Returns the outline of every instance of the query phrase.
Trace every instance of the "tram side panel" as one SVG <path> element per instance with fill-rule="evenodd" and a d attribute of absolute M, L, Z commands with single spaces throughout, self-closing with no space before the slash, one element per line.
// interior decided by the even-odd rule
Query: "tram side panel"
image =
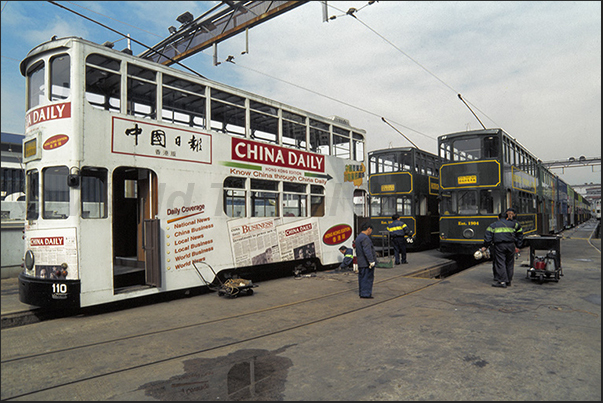
<path fill-rule="evenodd" d="M 206 262 L 216 271 L 249 267 L 258 269 L 271 263 L 317 258 L 325 265 L 338 263 L 340 259 L 339 245 L 351 242 L 354 219 L 352 197 L 356 184 L 343 178 L 349 161 L 334 157 L 329 158 L 282 147 L 272 146 L 279 160 L 257 161 L 253 164 L 230 166 L 233 159 L 245 156 L 257 157 L 263 144 L 214 133 L 200 133 L 125 116 L 115 116 L 107 123 L 106 112 L 89 108 L 86 113 L 88 127 L 107 132 L 112 136 L 93 136 L 82 127 L 85 140 L 79 159 L 65 154 L 75 152 L 67 147 L 53 151 L 58 163 L 102 173 L 108 195 L 96 212 L 80 214 L 80 208 L 93 209 L 79 198 L 79 186 L 70 188 L 70 215 L 63 220 L 65 228 L 44 230 L 44 224 L 56 226 L 55 222 L 36 220 L 28 227 L 26 243 L 35 249 L 40 241 L 48 251 L 53 239 L 63 239 L 49 254 L 36 248 L 36 270 L 59 268 L 64 262 L 68 275 L 60 281 L 74 282 L 73 293 L 62 286 L 54 293 L 47 290 L 29 290 L 27 294 L 48 295 L 65 299 L 68 294 L 78 299 L 81 283 L 81 307 L 165 291 L 197 286 L 214 280 L 213 270 L 199 262 Z M 271 206 L 272 212 L 263 217 L 253 217 L 249 210 L 243 218 L 228 217 L 224 210 L 224 180 L 228 177 L 268 180 L 318 186 L 317 198 L 323 202 L 314 205 L 308 200 L 307 209 L 319 209 L 310 217 L 280 217 L 279 206 Z M 158 219 L 160 223 L 158 246 L 160 259 L 158 280 L 153 284 L 148 283 L 149 274 L 144 249 L 149 240 L 143 237 L 141 223 L 148 219 Z M 208 153 L 191 156 L 190 152 L 168 147 L 179 137 L 202 139 Z M 141 278 L 125 285 L 139 285 L 137 289 L 118 292 L 117 268 L 135 271 L 142 268 Z M 166 150 L 150 146 L 152 133 L 160 130 L 165 137 Z M 50 259 L 59 249 L 65 260 Z M 136 129 L 141 129 L 137 139 L 127 134 Z M 197 261 L 201 277 L 192 263 Z M 236 150 L 232 143 L 245 144 Z M 247 184 L 244 192 L 252 192 Z M 50 260 L 44 265 L 45 255 Z M 133 195 L 127 195 L 129 186 Z"/>

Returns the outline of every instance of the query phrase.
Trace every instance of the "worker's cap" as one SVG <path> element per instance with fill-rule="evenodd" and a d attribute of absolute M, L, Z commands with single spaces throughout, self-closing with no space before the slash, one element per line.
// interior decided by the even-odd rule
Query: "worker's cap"
<path fill-rule="evenodd" d="M 340 250 L 346 250 L 347 248 L 347 247 L 342 245 L 339 249 Z"/>

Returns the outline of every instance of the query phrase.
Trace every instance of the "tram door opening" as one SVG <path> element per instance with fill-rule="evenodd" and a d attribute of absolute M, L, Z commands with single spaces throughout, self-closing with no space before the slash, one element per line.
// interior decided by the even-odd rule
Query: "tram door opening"
<path fill-rule="evenodd" d="M 113 242 L 113 267 L 114 289 L 116 293 L 126 291 L 132 287 L 160 287 L 159 230 L 159 220 L 155 219 L 157 212 L 157 175 L 149 169 L 129 167 L 118 167 L 113 174 L 113 212 L 112 216 Z"/>

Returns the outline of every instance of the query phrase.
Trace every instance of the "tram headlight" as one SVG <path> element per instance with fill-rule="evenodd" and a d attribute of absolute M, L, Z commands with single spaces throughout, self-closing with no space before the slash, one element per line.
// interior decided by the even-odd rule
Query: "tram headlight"
<path fill-rule="evenodd" d="M 465 228 L 462 233 L 464 238 L 465 238 L 469 239 L 474 237 L 475 234 L 473 229 L 471 228 Z"/>
<path fill-rule="evenodd" d="M 32 270 L 34 266 L 35 262 L 35 258 L 34 254 L 31 250 L 27 250 L 24 261 L 26 269 L 28 270 Z"/>

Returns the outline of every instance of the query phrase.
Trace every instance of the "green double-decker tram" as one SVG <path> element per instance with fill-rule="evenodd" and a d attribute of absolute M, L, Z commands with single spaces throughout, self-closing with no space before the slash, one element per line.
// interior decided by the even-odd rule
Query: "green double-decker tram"
<path fill-rule="evenodd" d="M 486 228 L 494 221 L 499 219 L 499 215 L 511 206 L 517 213 L 517 219 L 523 227 L 524 234 L 529 234 L 546 231 L 548 226 L 544 226 L 538 221 L 547 220 L 552 213 L 549 207 L 554 204 L 553 198 L 553 189 L 548 188 L 549 182 L 538 179 L 546 176 L 538 159 L 517 141 L 501 129 L 487 129 L 449 134 L 438 137 L 439 153 L 443 160 L 440 170 L 440 213 L 439 228 L 440 252 L 449 253 L 472 254 L 482 245 Z"/>
<path fill-rule="evenodd" d="M 400 215 L 400 220 L 407 225 L 413 234 L 412 243 L 408 243 L 408 250 L 420 250 L 438 247 L 438 189 L 439 185 L 438 172 L 440 161 L 438 156 L 413 147 L 404 147 L 376 150 L 369 153 L 369 183 L 370 205 L 370 221 L 373 226 L 373 232 L 372 237 L 377 247 L 387 247 L 387 225 L 392 222 L 392 215 L 396 213 Z"/>

